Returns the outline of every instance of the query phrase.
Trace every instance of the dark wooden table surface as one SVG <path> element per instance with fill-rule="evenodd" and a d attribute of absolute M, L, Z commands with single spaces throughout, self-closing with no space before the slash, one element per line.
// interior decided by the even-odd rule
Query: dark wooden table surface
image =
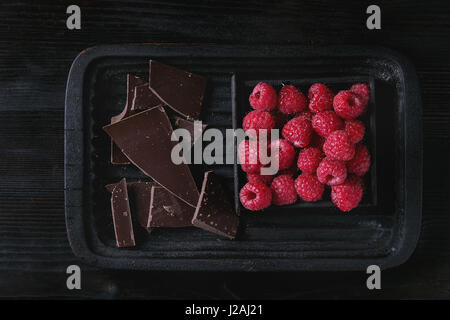
<path fill-rule="evenodd" d="M 367 4 L 362 1 L 314 1 L 281 0 L 270 4 L 259 1 L 146 1 L 142 0 L 126 1 L 58 1 L 42 0 L 38 1 L 0 1 L 0 297 L 125 298 L 282 298 L 450 298 L 450 177 L 449 173 L 450 97 L 450 3 L 446 1 L 376 1 L 381 8 L 382 30 L 366 29 Z M 71 62 L 80 51 L 93 45 L 131 42 L 199 42 L 235 44 L 262 43 L 295 43 L 316 45 L 337 44 L 377 44 L 395 49 L 408 56 L 416 66 L 420 81 L 423 101 L 424 145 L 423 221 L 420 242 L 411 259 L 402 266 L 382 272 L 382 290 L 374 292 L 366 289 L 364 272 L 322 273 L 211 273 L 123 272 L 107 271 L 80 264 L 70 249 L 65 230 L 63 180 L 63 131 L 65 84 Z M 66 267 L 78 263 L 82 270 L 82 290 L 66 290 Z M 82 29 L 71 31 L 66 28 L 66 7 L 74 2 L 81 7 Z"/>

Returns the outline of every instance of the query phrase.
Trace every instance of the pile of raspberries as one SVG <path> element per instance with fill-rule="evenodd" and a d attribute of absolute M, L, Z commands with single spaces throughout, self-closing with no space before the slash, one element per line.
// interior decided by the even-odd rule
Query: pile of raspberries
<path fill-rule="evenodd" d="M 293 85 L 284 85 L 278 94 L 272 86 L 266 83 L 260 82 L 254 88 L 249 98 L 250 105 L 254 109 L 243 118 L 243 129 L 251 139 L 240 142 L 238 154 L 242 169 L 246 172 L 248 181 L 240 191 L 240 201 L 245 208 L 254 211 L 264 209 L 271 205 L 287 205 L 295 203 L 299 198 L 305 201 L 313 202 L 321 200 L 326 186 L 331 187 L 331 200 L 342 212 L 347 212 L 357 207 L 363 196 L 363 176 L 368 172 L 370 165 L 370 155 L 366 146 L 361 143 L 365 133 L 365 126 L 361 121 L 356 119 L 366 111 L 370 96 L 370 89 L 365 83 L 356 83 L 348 90 L 341 91 L 336 94 L 324 84 L 316 83 L 309 88 L 307 97 Z M 279 162 L 279 172 L 275 175 L 261 175 L 260 169 L 265 166 L 260 163 L 258 155 L 262 145 L 258 141 L 261 134 L 268 132 L 267 139 L 271 129 L 281 129 L 281 139 L 264 144 L 269 155 L 271 149 L 278 150 L 276 156 Z M 268 131 L 258 131 L 264 128 Z"/>

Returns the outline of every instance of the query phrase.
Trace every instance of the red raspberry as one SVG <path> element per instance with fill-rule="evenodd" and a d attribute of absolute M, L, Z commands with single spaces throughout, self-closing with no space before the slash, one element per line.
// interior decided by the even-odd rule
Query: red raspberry
<path fill-rule="evenodd" d="M 323 149 L 323 145 L 325 142 L 326 140 L 327 139 L 319 135 L 315 132 L 313 132 L 309 146 L 317 148 L 321 150 Z"/>
<path fill-rule="evenodd" d="M 308 147 L 300 151 L 298 158 L 297 163 L 298 168 L 304 173 L 314 174 L 323 158 L 323 154 L 321 150 L 317 148 L 312 147 Z"/>
<path fill-rule="evenodd" d="M 298 117 L 304 117 L 309 120 L 311 121 L 314 115 L 315 114 L 308 110 L 307 110 L 300 112 L 298 115 Z"/>
<path fill-rule="evenodd" d="M 347 163 L 347 169 L 349 173 L 353 173 L 359 176 L 363 176 L 369 170 L 370 166 L 370 155 L 368 151 L 367 147 L 361 144 L 357 144 L 355 148 L 355 154 L 353 158 L 349 161 Z"/>
<path fill-rule="evenodd" d="M 278 161 L 278 166 L 279 170 L 283 170 L 289 168 L 293 163 L 296 155 L 294 147 L 287 141 L 283 139 L 277 139 L 279 140 L 272 141 L 270 145 L 271 157 L 274 161 Z"/>
<path fill-rule="evenodd" d="M 243 128 L 246 134 L 253 138 L 258 137 L 260 133 L 259 129 L 266 129 L 266 135 L 270 135 L 270 130 L 275 128 L 275 120 L 273 116 L 269 112 L 261 111 L 255 111 L 257 110 L 249 112 L 244 118 L 243 121 Z"/>
<path fill-rule="evenodd" d="M 345 130 L 349 137 L 351 142 L 355 144 L 359 142 L 363 139 L 365 132 L 365 127 L 363 123 L 361 121 L 357 120 L 346 120 L 345 123 Z"/>
<path fill-rule="evenodd" d="M 286 85 L 279 91 L 278 106 L 278 110 L 282 113 L 287 114 L 291 114 L 300 112 L 306 108 L 307 104 L 307 100 L 305 96 L 294 86 L 290 85 Z"/>
<path fill-rule="evenodd" d="M 348 90 L 344 90 L 346 91 L 341 91 L 334 97 L 333 104 L 335 112 L 341 117 L 345 119 L 353 119 L 361 115 L 365 110 L 366 105 L 363 100 L 360 96 Z"/>
<path fill-rule="evenodd" d="M 240 200 L 243 206 L 248 209 L 254 211 L 261 210 L 270 206 L 272 200 L 272 196 L 271 189 L 263 183 L 257 182 L 249 182 L 243 186 L 240 192 Z"/>
<path fill-rule="evenodd" d="M 243 140 L 239 145 L 238 150 L 238 154 L 242 170 L 248 173 L 259 173 L 262 166 L 259 159 L 258 146 L 258 142 L 253 140 Z"/>
<path fill-rule="evenodd" d="M 370 90 L 368 86 L 366 84 L 362 83 L 355 83 L 349 90 L 358 95 L 363 99 L 363 103 L 366 105 L 367 105 L 370 99 Z"/>
<path fill-rule="evenodd" d="M 303 117 L 297 117 L 292 119 L 286 123 L 282 130 L 282 136 L 296 147 L 306 147 L 310 142 L 312 133 L 312 129 L 311 122 L 307 119 Z"/>
<path fill-rule="evenodd" d="M 329 88 L 324 85 L 320 83 L 317 83 L 312 85 L 309 89 L 308 94 L 309 100 L 309 109 L 313 112 L 318 112 L 327 110 L 331 110 L 333 106 L 333 100 L 334 94 Z"/>
<path fill-rule="evenodd" d="M 323 146 L 323 150 L 326 156 L 330 157 L 332 159 L 341 160 L 346 161 L 352 159 L 355 153 L 355 148 L 346 132 L 342 130 L 338 130 L 331 133 L 326 140 Z"/>
<path fill-rule="evenodd" d="M 317 174 L 318 180 L 322 183 L 332 186 L 336 185 L 341 184 L 345 181 L 347 175 L 347 171 L 345 162 L 328 158 L 325 158 L 319 165 L 317 169 Z"/>
<path fill-rule="evenodd" d="M 308 174 L 304 173 L 299 175 L 295 181 L 295 186 L 297 193 L 302 200 L 307 201 L 311 201 L 313 202 L 321 199 L 324 189 L 324 185 L 317 179 L 316 175 Z"/>
<path fill-rule="evenodd" d="M 273 175 L 263 175 L 256 173 L 247 173 L 247 178 L 248 182 L 258 182 L 263 183 L 267 185 L 269 185 L 272 181 L 274 177 Z"/>
<path fill-rule="evenodd" d="M 276 205 L 285 205 L 294 203 L 297 199 L 297 195 L 296 190 L 294 186 L 294 181 L 290 175 L 281 175 L 276 177 L 273 181 L 271 185 L 272 195 L 272 202 Z"/>
<path fill-rule="evenodd" d="M 343 122 L 337 114 L 333 111 L 323 111 L 318 113 L 313 117 L 312 122 L 312 126 L 315 131 L 320 135 L 324 137 L 328 137 L 331 132 L 342 129 L 344 126 Z"/>
<path fill-rule="evenodd" d="M 333 203 L 343 212 L 347 212 L 357 207 L 362 198 L 363 192 L 362 186 L 359 183 L 346 181 L 342 184 L 334 186 L 332 186 L 331 197 Z"/>
<path fill-rule="evenodd" d="M 263 82 L 259 82 L 254 88 L 249 98 L 249 102 L 252 107 L 257 110 L 262 111 L 270 111 L 276 108 L 278 97 L 277 99 L 277 94 L 275 90 L 272 86 L 268 84 Z"/>

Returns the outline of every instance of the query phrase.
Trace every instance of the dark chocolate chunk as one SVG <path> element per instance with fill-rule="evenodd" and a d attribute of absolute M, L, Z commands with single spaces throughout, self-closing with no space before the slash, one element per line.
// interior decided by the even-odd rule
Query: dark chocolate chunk
<path fill-rule="evenodd" d="M 131 109 L 133 111 L 140 111 L 163 105 L 162 101 L 149 89 L 148 83 L 142 85 L 136 86 L 134 92 L 134 96 Z"/>
<path fill-rule="evenodd" d="M 167 105 L 179 113 L 190 119 L 199 119 L 206 83 L 206 78 L 202 76 L 181 70 L 174 67 L 163 64 L 153 60 L 150 60 L 149 86 L 153 93 L 162 101 Z"/>
<path fill-rule="evenodd" d="M 239 218 L 234 211 L 231 204 L 226 198 L 226 194 L 218 178 L 212 171 L 205 172 L 205 173 L 199 200 L 195 212 L 192 222 L 193 225 L 208 231 L 233 239 L 235 238 L 237 231 L 239 222 Z"/>
<path fill-rule="evenodd" d="M 157 227 L 183 227 L 192 226 L 191 222 L 196 209 L 174 196 L 164 188 L 160 186 L 153 186 L 151 189 L 150 212 L 147 225 L 148 228 Z"/>
<path fill-rule="evenodd" d="M 135 242 L 132 222 L 127 189 L 126 183 L 126 179 L 124 177 L 115 187 L 112 192 L 111 197 L 111 205 L 113 222 L 116 240 L 117 247 L 126 247 L 135 246 Z"/>
<path fill-rule="evenodd" d="M 152 108 L 126 118 L 116 123 L 108 125 L 103 128 L 133 164 L 159 184 L 179 198 L 195 208 L 199 195 L 198 190 L 190 170 L 187 164 L 183 163 L 177 165 L 172 162 L 171 155 L 171 150 L 178 143 L 170 140 L 173 131 L 167 115 L 162 107 Z"/>
<path fill-rule="evenodd" d="M 148 218 L 149 218 L 150 206 L 151 191 L 152 187 L 155 183 L 151 182 L 146 182 L 139 181 L 127 183 L 127 189 L 131 206 L 133 210 L 133 215 L 135 212 L 139 224 L 150 232 L 152 228 L 147 228 Z M 109 184 L 104 187 L 111 193 L 118 184 Z"/>
<path fill-rule="evenodd" d="M 129 116 L 133 113 L 131 109 L 134 96 L 134 91 L 136 86 L 140 85 L 145 84 L 145 81 L 138 77 L 133 75 L 127 74 L 127 92 L 126 103 L 122 112 L 119 114 L 111 118 L 111 123 L 116 123 L 124 118 Z M 111 164 L 128 164 L 130 163 L 129 159 L 125 156 L 115 144 L 111 139 Z"/>
<path fill-rule="evenodd" d="M 114 189 L 120 182 L 116 183 L 110 184 L 105 185 L 105 187 L 109 193 L 112 193 Z M 130 183 L 127 183 L 127 188 L 129 184 Z"/>
<path fill-rule="evenodd" d="M 179 117 L 175 117 L 175 124 L 178 128 L 182 128 L 187 130 L 189 133 L 191 137 L 191 143 L 194 144 L 197 139 L 201 138 L 202 134 L 206 128 L 207 126 L 206 124 L 202 124 L 199 128 L 194 127 L 194 122 L 189 120 L 184 119 Z M 194 132 L 195 129 L 197 129 L 197 132 Z"/>

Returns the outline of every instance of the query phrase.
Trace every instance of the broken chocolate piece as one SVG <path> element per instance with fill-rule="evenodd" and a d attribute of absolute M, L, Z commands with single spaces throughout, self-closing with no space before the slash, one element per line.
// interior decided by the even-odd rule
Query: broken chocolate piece
<path fill-rule="evenodd" d="M 158 227 L 183 227 L 192 226 L 191 222 L 196 208 L 194 208 L 174 196 L 164 188 L 160 186 L 153 186 L 151 189 L 150 212 L 148 219 L 147 228 Z"/>
<path fill-rule="evenodd" d="M 187 120 L 179 117 L 175 117 L 175 124 L 178 128 L 182 128 L 187 130 L 189 133 L 191 137 L 191 144 L 194 144 L 197 139 L 202 137 L 202 135 L 207 126 L 206 124 L 202 124 L 201 126 L 195 127 L 193 121 Z"/>
<path fill-rule="evenodd" d="M 150 60 L 149 86 L 153 93 L 162 101 L 177 112 L 190 119 L 199 119 L 206 83 L 206 78 L 202 76 L 181 70 L 174 67 L 163 64 L 153 60 Z"/>
<path fill-rule="evenodd" d="M 111 118 L 111 123 L 115 123 L 132 114 L 132 110 L 131 110 L 135 87 L 139 85 L 145 84 L 145 82 L 140 78 L 136 76 L 128 74 L 127 77 L 127 91 L 126 102 L 123 111 L 119 114 Z M 111 164 L 129 164 L 130 162 L 129 160 L 111 140 Z"/>
<path fill-rule="evenodd" d="M 126 183 L 126 179 L 124 177 L 116 186 L 112 191 L 111 200 L 111 205 L 113 222 L 116 240 L 117 247 L 126 247 L 135 246 L 135 242 L 132 222 L 131 218 L 131 214 L 127 189 Z"/>
<path fill-rule="evenodd" d="M 239 222 L 239 218 L 234 211 L 230 203 L 226 198 L 226 194 L 218 178 L 212 171 L 205 172 L 205 173 L 199 200 L 195 212 L 192 222 L 193 225 L 208 231 L 233 239 L 235 238 L 237 231 Z"/>
<path fill-rule="evenodd" d="M 172 148 L 178 143 L 170 140 L 173 131 L 167 115 L 162 107 L 152 108 L 126 118 L 116 123 L 108 125 L 103 128 L 133 164 L 163 187 L 182 200 L 194 207 L 195 207 L 199 196 L 198 190 L 190 170 L 187 164 L 183 163 L 177 165 L 172 162 L 171 155 Z"/>
<path fill-rule="evenodd" d="M 134 92 L 134 96 L 131 108 L 132 111 L 140 111 L 163 105 L 161 101 L 149 88 L 148 84 L 144 84 L 142 85 L 136 86 Z"/>
<path fill-rule="evenodd" d="M 148 218 L 149 218 L 151 190 L 154 183 L 152 182 L 146 182 L 139 181 L 127 183 L 127 191 L 129 196 L 129 200 L 134 214 L 135 212 L 139 224 L 150 232 L 152 228 L 147 228 Z M 109 184 L 104 187 L 111 193 L 118 184 Z"/>

